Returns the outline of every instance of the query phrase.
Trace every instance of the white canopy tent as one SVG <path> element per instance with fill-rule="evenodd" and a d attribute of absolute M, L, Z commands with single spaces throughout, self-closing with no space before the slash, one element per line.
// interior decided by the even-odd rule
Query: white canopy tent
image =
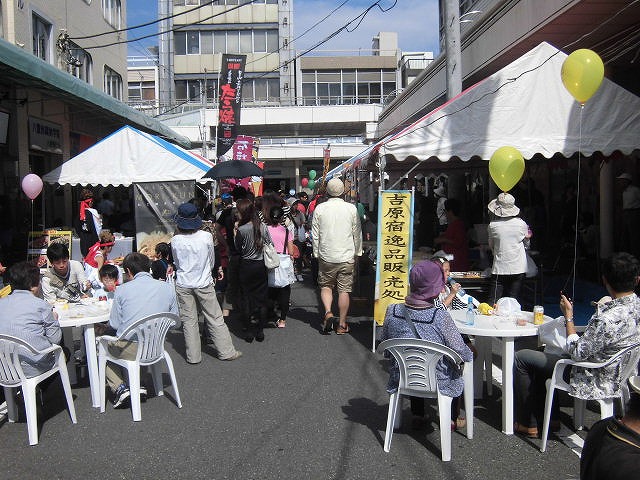
<path fill-rule="evenodd" d="M 51 184 L 90 185 L 130 186 L 134 183 L 163 182 L 191 180 L 200 180 L 203 176 L 214 164 L 205 158 L 170 143 L 158 137 L 140 131 L 130 126 L 124 126 L 115 132 L 78 155 L 68 160 L 57 168 L 43 176 L 44 181 Z"/>
<path fill-rule="evenodd" d="M 539 154 L 549 158 L 558 153 L 568 157 L 580 150 L 584 156 L 598 151 L 607 156 L 617 150 L 627 155 L 640 146 L 640 98 L 605 78 L 600 88 L 582 109 L 562 85 L 560 72 L 567 55 L 544 41 L 526 54 L 397 133 L 380 145 L 379 153 L 386 156 L 387 161 L 402 161 L 411 157 L 421 161 L 435 157 L 444 162 L 456 157 L 462 160 L 478 157 L 487 160 L 500 147 L 509 145 L 518 148 L 526 159 Z"/>

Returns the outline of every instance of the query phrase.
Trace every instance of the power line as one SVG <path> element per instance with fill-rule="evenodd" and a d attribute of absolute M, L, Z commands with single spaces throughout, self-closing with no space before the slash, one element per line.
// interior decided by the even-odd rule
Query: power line
<path fill-rule="evenodd" d="M 221 0 L 210 0 L 205 3 L 193 8 L 180 13 L 174 14 L 170 16 L 166 17 L 162 17 L 152 21 L 146 23 L 124 28 L 100 33 L 86 36 L 76 37 L 71 38 L 71 40 L 81 40 L 93 38 L 111 34 L 124 32 L 128 31 L 153 25 L 161 22 L 165 20 L 173 18 L 193 12 L 202 8 L 219 2 Z M 171 1 L 173 0 L 166 0 Z"/>
<path fill-rule="evenodd" d="M 385 9 L 380 4 L 380 0 L 378 0 L 365 9 L 363 12 L 329 35 L 309 48 L 294 56 L 294 57 L 279 65 L 277 69 L 270 70 L 252 78 L 261 78 L 269 74 L 277 71 L 281 68 L 288 65 L 301 57 L 314 50 L 335 37 L 343 31 L 346 31 L 350 33 L 356 30 L 360 25 L 370 10 L 377 7 L 384 13 L 392 9 L 397 4 L 397 0 L 394 0 L 392 5 Z M 350 29 L 348 26 L 357 21 L 356 25 Z"/>
<path fill-rule="evenodd" d="M 293 39 L 291 43 L 293 44 L 295 41 L 301 38 L 326 20 L 331 16 L 338 10 L 343 6 L 351 0 L 346 0 L 320 20 L 306 30 L 301 34 Z M 247 63 L 247 65 L 257 62 L 275 53 L 279 53 L 282 47 L 278 47 L 275 51 L 269 52 L 263 56 L 252 61 Z"/>
<path fill-rule="evenodd" d="M 126 40 L 122 40 L 105 44 L 89 47 L 85 47 L 85 50 L 103 48 L 116 45 L 129 43 L 165 34 L 169 32 L 173 32 L 182 30 L 192 25 L 197 25 L 212 19 L 216 17 L 221 16 L 247 5 L 251 4 L 256 0 L 249 0 L 244 3 L 210 16 L 200 20 L 192 24 L 183 25 L 164 31 Z"/>
<path fill-rule="evenodd" d="M 491 91 L 472 101 L 463 107 L 450 113 L 444 114 L 434 119 L 428 123 L 407 131 L 392 138 L 394 141 L 398 139 L 402 138 L 419 130 L 424 129 L 441 120 L 459 113 L 469 108 L 474 104 L 482 100 L 488 96 L 494 95 L 504 87 L 516 81 L 523 76 L 540 68 L 555 56 L 563 51 L 588 37 L 613 20 L 627 9 L 640 2 L 640 0 L 633 0 L 633 1 L 599 24 L 596 27 L 582 35 L 577 39 L 565 45 L 559 50 L 551 55 L 537 66 L 523 72 L 513 78 L 508 79 Z M 401 124 L 397 130 L 398 133 L 407 128 L 419 122 L 420 118 L 418 120 Z M 424 104 L 421 108 L 425 108 L 428 104 Z"/>
<path fill-rule="evenodd" d="M 388 11 L 394 7 L 397 3 L 397 0 L 394 0 L 393 4 L 386 9 L 380 6 L 380 0 L 378 0 L 365 9 L 364 11 L 325 38 L 303 52 L 295 56 L 291 59 L 279 65 L 277 69 L 265 72 L 259 75 L 250 77 L 252 79 L 256 79 L 261 78 L 271 73 L 277 72 L 281 68 L 293 62 L 302 56 L 316 49 L 336 36 L 344 30 L 351 32 L 358 28 L 370 10 L 371 10 L 377 6 L 383 13 Z M 193 100 L 194 99 L 190 97 L 171 108 L 165 111 L 162 115 L 166 114 L 177 109 Z M 357 20 L 357 24 L 351 29 L 348 27 Z M 155 116 L 156 117 L 160 116 L 160 114 Z"/>

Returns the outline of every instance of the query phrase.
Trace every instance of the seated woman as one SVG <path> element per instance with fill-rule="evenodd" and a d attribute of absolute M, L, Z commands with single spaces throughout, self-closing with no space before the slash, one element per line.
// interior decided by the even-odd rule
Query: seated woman
<path fill-rule="evenodd" d="M 57 319 L 57 315 L 52 311 L 51 305 L 42 299 L 37 297 L 40 289 L 40 269 L 26 262 L 20 262 L 9 268 L 9 282 L 12 288 L 12 294 L 0 300 L 0 334 L 10 335 L 22 339 L 38 350 L 43 350 L 55 344 L 60 344 L 62 337 L 62 332 Z M 21 357 L 21 364 L 26 377 L 34 377 L 52 368 L 54 364 L 54 354 L 50 353 L 43 356 L 24 353 Z M 46 382 L 40 385 L 45 387 L 51 382 Z"/>
<path fill-rule="evenodd" d="M 391 305 L 387 308 L 381 340 L 396 338 L 419 338 L 445 345 L 458 353 L 465 362 L 473 360 L 472 352 L 464 342 L 453 320 L 447 311 L 434 305 L 435 301 L 444 287 L 444 277 L 442 267 L 434 261 L 426 260 L 416 264 L 410 271 L 410 293 L 405 299 L 405 303 Z M 459 417 L 460 405 L 459 398 L 463 391 L 463 380 L 458 370 L 453 368 L 447 361 L 441 360 L 437 368 L 437 379 L 440 392 L 453 398 L 451 415 L 452 421 L 452 429 L 461 428 L 466 424 L 465 420 Z M 387 391 L 393 392 L 398 388 L 399 378 L 399 369 L 395 360 L 391 367 Z M 424 417 L 424 403 L 422 399 L 411 397 L 412 414 Z"/>
<path fill-rule="evenodd" d="M 560 355 L 534 350 L 521 350 L 516 352 L 514 377 L 516 416 L 515 432 L 532 437 L 538 437 L 538 425 L 542 424 L 546 393 L 545 382 L 552 374 L 556 362 L 561 358 L 571 358 L 576 361 L 604 362 L 624 348 L 640 342 L 640 300 L 634 291 L 638 283 L 640 265 L 634 256 L 621 252 L 613 255 L 604 261 L 602 267 L 602 281 L 613 300 L 600 305 L 591 318 L 583 335 L 578 337 L 573 321 L 573 304 L 564 295 L 560 295 L 560 307 L 566 320 L 566 354 Z M 617 396 L 621 385 L 619 361 L 600 369 L 571 368 L 570 376 L 571 395 L 583 399 L 592 400 Z M 552 411 L 552 430 L 559 428 L 559 422 L 553 420 L 557 415 L 557 404 Z"/>

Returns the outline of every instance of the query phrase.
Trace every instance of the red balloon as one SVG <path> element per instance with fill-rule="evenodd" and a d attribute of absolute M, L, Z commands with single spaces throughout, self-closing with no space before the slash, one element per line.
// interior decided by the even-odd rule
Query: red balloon
<path fill-rule="evenodd" d="M 301 183 L 302 187 L 307 187 L 309 182 L 309 179 L 305 177 L 301 179 Z"/>

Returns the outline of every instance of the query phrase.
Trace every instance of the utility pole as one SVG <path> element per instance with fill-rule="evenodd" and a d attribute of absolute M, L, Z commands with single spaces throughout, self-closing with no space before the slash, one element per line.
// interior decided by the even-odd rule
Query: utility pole
<path fill-rule="evenodd" d="M 450 99 L 462 92 L 462 72 L 460 32 L 460 8 L 458 0 L 443 0 L 444 6 L 444 22 L 446 65 L 447 99 Z"/>

